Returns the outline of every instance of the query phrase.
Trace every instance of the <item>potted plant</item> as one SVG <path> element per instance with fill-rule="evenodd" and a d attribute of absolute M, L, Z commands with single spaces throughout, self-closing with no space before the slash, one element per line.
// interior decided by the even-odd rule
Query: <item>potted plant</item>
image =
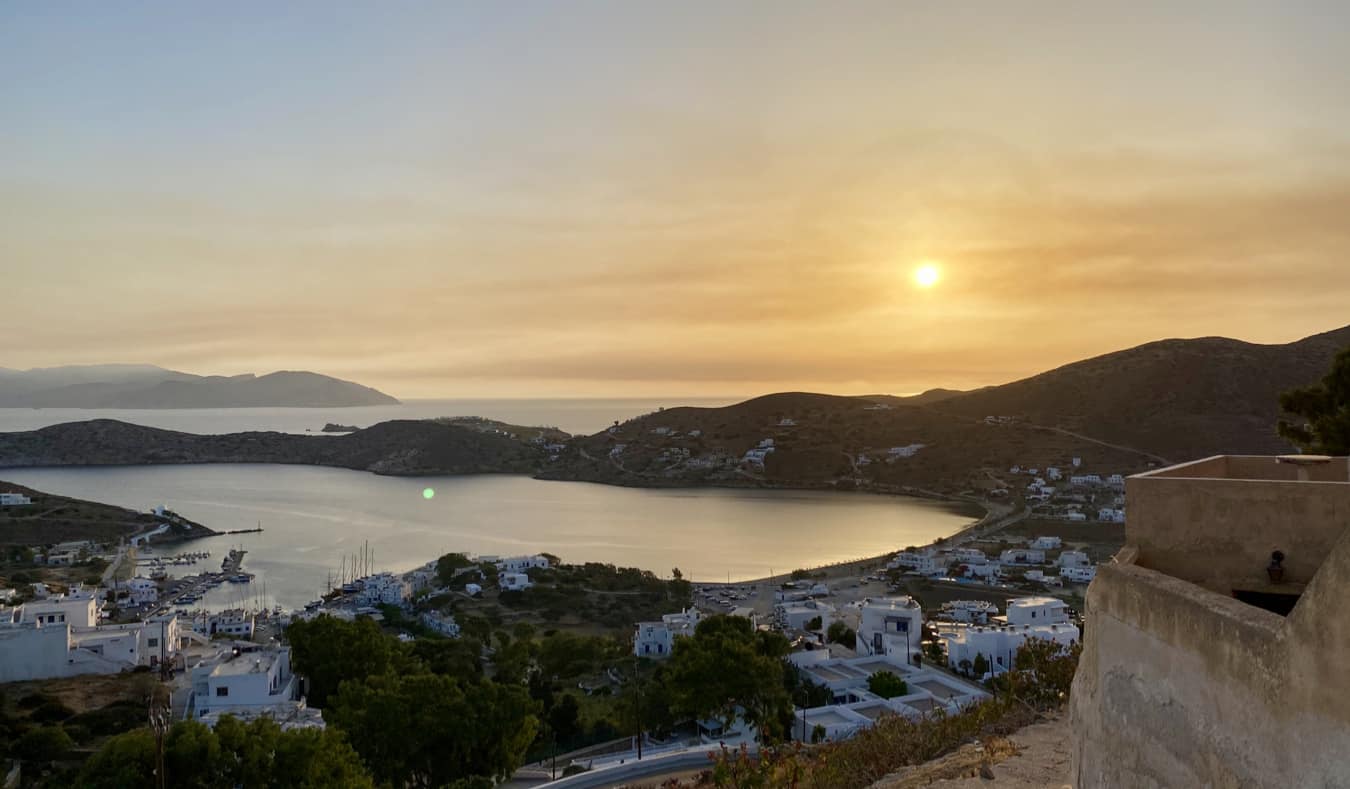
<path fill-rule="evenodd" d="M 1284 575 L 1284 569 L 1282 565 L 1285 556 L 1281 550 L 1274 550 L 1271 555 L 1271 561 L 1267 568 L 1268 576 L 1272 584 L 1277 584 L 1282 582 Z"/>

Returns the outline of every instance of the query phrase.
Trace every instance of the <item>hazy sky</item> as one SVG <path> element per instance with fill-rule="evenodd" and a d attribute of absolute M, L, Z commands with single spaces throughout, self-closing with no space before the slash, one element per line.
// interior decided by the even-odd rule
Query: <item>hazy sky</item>
<path fill-rule="evenodd" d="M 363 381 L 402 397 L 751 394 L 790 388 L 848 393 L 991 384 L 1155 338 L 1217 334 L 1278 343 L 1350 322 L 1350 13 L 1344 3 L 1068 3 L 488 2 L 469 3 L 2 3 L 0 26 L 0 367 L 143 361 L 205 374 L 306 368 Z M 943 277 L 933 289 L 915 288 L 911 272 L 924 260 L 937 261 Z"/>

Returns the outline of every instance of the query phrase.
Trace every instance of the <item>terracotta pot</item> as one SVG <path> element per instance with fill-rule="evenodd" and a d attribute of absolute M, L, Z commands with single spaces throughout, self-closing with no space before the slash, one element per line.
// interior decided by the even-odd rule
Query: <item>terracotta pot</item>
<path fill-rule="evenodd" d="M 1282 582 L 1284 574 L 1284 567 L 1267 567 L 1268 575 L 1271 583 L 1278 583 Z"/>

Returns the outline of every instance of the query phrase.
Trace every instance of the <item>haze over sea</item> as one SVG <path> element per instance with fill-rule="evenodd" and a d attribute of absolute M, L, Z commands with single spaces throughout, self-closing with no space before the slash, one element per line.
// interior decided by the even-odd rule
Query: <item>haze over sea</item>
<path fill-rule="evenodd" d="M 263 527 L 262 533 L 221 536 L 175 546 L 172 550 L 210 550 L 210 570 L 230 546 L 248 549 L 244 568 L 258 576 L 249 586 L 223 585 L 203 600 L 212 609 L 246 602 L 297 607 L 313 599 L 368 540 L 376 570 L 406 571 L 449 551 L 507 555 L 546 550 L 572 562 L 596 561 L 645 568 L 667 577 L 674 566 L 696 581 L 742 580 L 797 568 L 871 556 L 954 533 L 981 514 L 969 506 L 911 498 L 820 492 L 714 489 L 642 489 L 567 482 L 538 481 L 524 476 L 388 477 L 344 469 L 256 464 L 23 469 L 0 469 L 0 478 L 44 491 L 144 510 L 161 504 L 219 531 Z M 589 432 L 673 402 L 649 400 L 416 400 L 403 406 L 338 409 L 228 409 L 105 411 L 66 409 L 0 409 L 0 430 L 24 430 L 76 419 L 112 418 L 172 429 L 206 433 L 263 429 L 304 432 L 330 422 L 367 426 L 387 419 L 476 414 L 522 424 L 550 424 L 572 432 Z M 174 568 L 181 574 L 204 568 Z"/>

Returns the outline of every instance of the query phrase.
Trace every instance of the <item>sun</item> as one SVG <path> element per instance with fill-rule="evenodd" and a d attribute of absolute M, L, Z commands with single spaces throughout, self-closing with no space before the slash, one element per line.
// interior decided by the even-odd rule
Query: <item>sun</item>
<path fill-rule="evenodd" d="M 940 270 L 935 264 L 929 263 L 924 263 L 917 268 L 914 272 L 914 279 L 916 284 L 922 288 L 930 288 L 937 284 L 940 278 Z"/>

